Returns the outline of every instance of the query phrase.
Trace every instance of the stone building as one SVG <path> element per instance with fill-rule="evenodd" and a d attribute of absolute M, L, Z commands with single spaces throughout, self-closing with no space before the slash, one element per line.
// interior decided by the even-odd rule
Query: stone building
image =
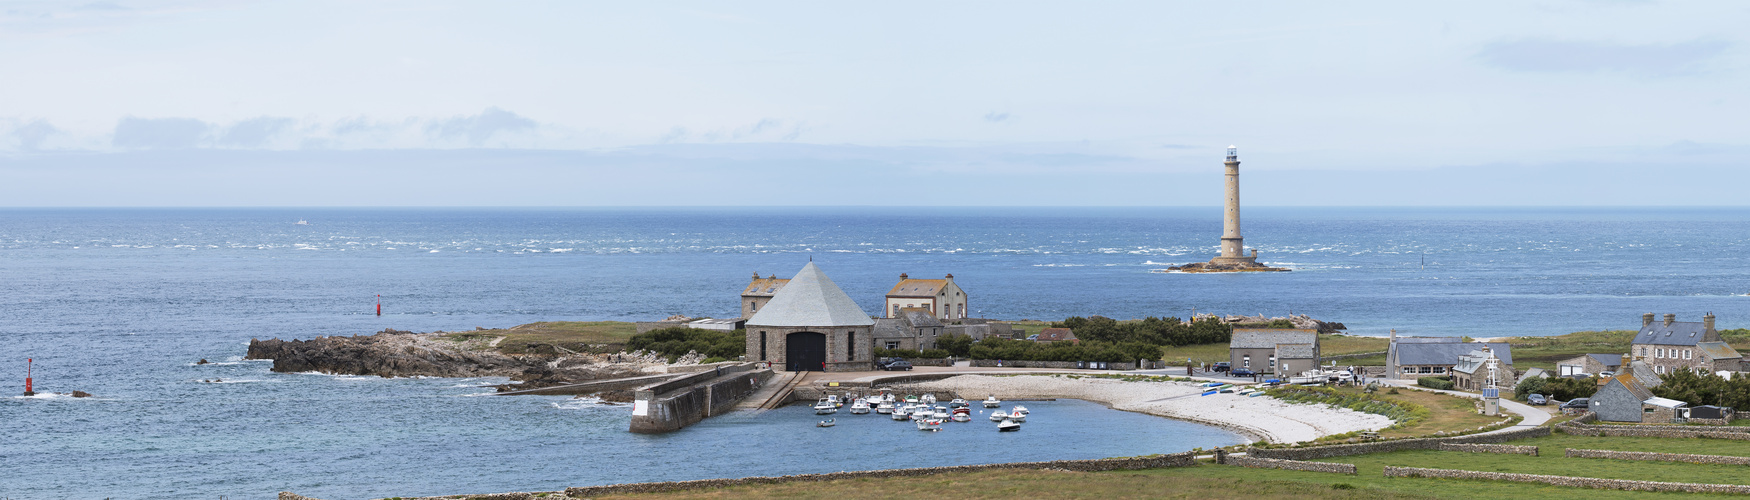
<path fill-rule="evenodd" d="M 1230 341 L 1230 367 L 1247 369 L 1260 373 L 1275 373 L 1290 375 L 1315 368 L 1320 354 L 1316 329 L 1257 329 L 1235 328 Z"/>
<path fill-rule="evenodd" d="M 774 369 L 788 371 L 860 371 L 873 369 L 873 320 L 813 263 L 809 262 L 747 320 L 747 360 L 770 362 Z"/>
<path fill-rule="evenodd" d="M 1701 372 L 1740 371 L 1743 367 L 1743 356 L 1723 341 L 1715 328 L 1715 317 L 1710 313 L 1706 314 L 1701 322 L 1677 322 L 1674 314 L 1665 314 L 1662 322 L 1655 322 L 1653 312 L 1642 315 L 1643 325 L 1631 344 L 1631 356 L 1645 361 L 1658 373 L 1670 373 L 1674 370 L 1685 369 Z"/>
<path fill-rule="evenodd" d="M 882 315 L 888 318 L 898 318 L 903 309 L 920 308 L 928 311 L 940 320 L 949 321 L 968 317 L 968 298 L 964 291 L 954 282 L 952 274 L 947 274 L 944 279 L 910 279 L 908 274 L 902 273 L 899 281 L 886 296 Z"/>
<path fill-rule="evenodd" d="M 741 312 L 741 318 L 751 318 L 761 306 L 768 304 L 778 290 L 782 289 L 790 280 L 777 278 L 773 275 L 763 279 L 755 271 L 749 285 L 744 288 L 740 298 Z"/>
<path fill-rule="evenodd" d="M 926 309 L 919 308 L 901 309 L 898 318 L 875 318 L 873 331 L 875 346 L 888 349 L 922 350 L 936 348 L 936 339 L 943 334 L 945 326 Z"/>
<path fill-rule="evenodd" d="M 1610 378 L 1590 399 L 1589 409 L 1597 414 L 1600 420 L 1614 422 L 1670 423 L 1679 416 L 1678 410 L 1685 407 L 1687 403 L 1654 396 L 1649 389 L 1662 385 L 1662 380 L 1653 370 L 1654 366 L 1641 360 L 1637 360 L 1623 368 L 1619 374 Z"/>
<path fill-rule="evenodd" d="M 1511 346 L 1506 343 L 1463 342 L 1462 337 L 1416 337 L 1398 336 L 1394 330 L 1391 336 L 1386 359 L 1388 377 L 1400 379 L 1412 379 L 1431 376 L 1452 376 L 1454 368 L 1460 363 L 1460 357 L 1487 347 L 1499 361 L 1503 374 L 1503 380 L 1519 378 L 1513 366 Z"/>
<path fill-rule="evenodd" d="M 1596 375 L 1606 372 L 1616 372 L 1620 370 L 1624 355 L 1618 354 L 1586 354 L 1558 362 L 1556 375 L 1561 376 L 1573 375 L 1582 373 Z"/>
<path fill-rule="evenodd" d="M 1454 388 L 1458 390 L 1471 391 L 1479 391 L 1489 388 L 1512 388 L 1515 380 L 1512 373 L 1502 365 L 1489 346 L 1484 346 L 1480 349 L 1471 351 L 1458 357 L 1458 362 L 1452 369 Z M 1490 386 L 1491 376 L 1495 386 Z"/>
<path fill-rule="evenodd" d="M 1079 343 L 1079 339 L 1074 334 L 1072 329 L 1068 328 L 1043 328 L 1041 332 L 1034 340 L 1037 342 L 1066 342 Z"/>

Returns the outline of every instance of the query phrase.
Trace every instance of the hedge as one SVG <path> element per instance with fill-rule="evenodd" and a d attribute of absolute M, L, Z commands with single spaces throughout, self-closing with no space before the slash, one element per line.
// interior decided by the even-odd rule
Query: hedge
<path fill-rule="evenodd" d="M 1443 377 L 1421 377 L 1417 379 L 1418 385 L 1434 389 L 1445 390 L 1451 390 L 1455 386 L 1454 382 Z"/>

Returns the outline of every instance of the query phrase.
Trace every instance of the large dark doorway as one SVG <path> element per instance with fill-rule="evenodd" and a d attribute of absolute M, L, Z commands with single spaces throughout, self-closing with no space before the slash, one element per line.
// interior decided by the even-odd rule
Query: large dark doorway
<path fill-rule="evenodd" d="M 786 335 L 786 358 L 788 371 L 824 371 L 824 365 L 826 358 L 826 337 L 823 333 L 807 332 L 799 332 Z"/>

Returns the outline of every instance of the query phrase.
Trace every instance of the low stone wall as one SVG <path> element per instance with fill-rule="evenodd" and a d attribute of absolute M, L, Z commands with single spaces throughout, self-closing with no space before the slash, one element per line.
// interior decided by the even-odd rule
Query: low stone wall
<path fill-rule="evenodd" d="M 1026 368 L 1070 369 L 1099 369 L 1091 367 L 1096 366 L 1096 362 L 1058 361 L 997 360 L 983 359 L 974 359 L 969 361 L 971 367 L 1003 367 Z M 1105 370 L 1136 370 L 1136 362 L 1107 362 Z M 1078 363 L 1083 365 L 1078 368 Z"/>
<path fill-rule="evenodd" d="M 773 374 L 769 369 L 718 376 L 713 371 L 685 376 L 680 379 L 646 387 L 635 392 L 634 414 L 629 424 L 629 431 L 636 433 L 660 433 L 678 430 L 708 417 L 729 411 L 742 399 L 758 390 Z M 688 385 L 677 386 L 680 382 Z"/>
<path fill-rule="evenodd" d="M 1750 494 L 1750 486 L 1744 485 L 1681 483 L 1578 477 L 1512 473 L 1490 472 L 1386 466 L 1383 474 L 1387 477 L 1415 477 L 1457 479 L 1474 479 L 1547 484 L 1559 486 L 1637 491 Z"/>
<path fill-rule="evenodd" d="M 1246 453 L 1251 457 L 1293 460 L 1307 460 L 1408 450 L 1438 449 L 1441 444 L 1494 444 L 1519 439 L 1547 436 L 1551 434 L 1550 428 L 1539 426 L 1522 428 L 1499 433 L 1437 438 L 1420 438 L 1402 439 L 1353 444 L 1345 444 L 1296 448 L 1249 448 Z"/>
<path fill-rule="evenodd" d="M 1566 449 L 1565 456 L 1569 458 L 1589 458 L 1652 461 L 1682 462 L 1704 464 L 1750 465 L 1750 457 L 1710 455 L 1661 453 L 1582 449 Z"/>
<path fill-rule="evenodd" d="M 1227 456 L 1217 461 L 1223 464 L 1251 468 L 1263 468 L 1335 473 L 1354 475 L 1358 474 L 1357 465 L 1350 464 L 1301 461 L 1263 458 Z"/>
<path fill-rule="evenodd" d="M 1452 451 L 1478 453 L 1511 454 L 1520 454 L 1534 456 L 1539 456 L 1539 448 L 1535 446 L 1488 444 L 1450 443 L 1440 443 L 1436 449 L 1440 451 Z"/>
<path fill-rule="evenodd" d="M 926 476 L 947 473 L 1008 469 L 1051 469 L 1088 472 L 1195 466 L 1194 453 L 1187 453 L 1130 458 L 1009 463 L 868 471 L 858 471 L 766 477 L 752 477 L 733 479 L 713 479 L 671 482 L 639 483 L 569 488 L 564 491 L 567 496 L 576 498 L 717 488 L 747 485 L 799 482 L 819 482 L 850 479 Z"/>
<path fill-rule="evenodd" d="M 1625 425 L 1591 424 L 1597 421 L 1596 413 L 1589 412 L 1572 420 L 1558 424 L 1554 427 L 1568 434 L 1586 436 L 1681 438 L 1706 438 L 1740 440 L 1750 440 L 1750 427 L 1704 427 L 1680 425 Z"/>
<path fill-rule="evenodd" d="M 1730 419 L 1716 419 L 1694 418 L 1690 418 L 1686 421 L 1690 423 L 1696 424 L 1716 426 L 1725 426 L 1730 424 L 1732 420 Z"/>

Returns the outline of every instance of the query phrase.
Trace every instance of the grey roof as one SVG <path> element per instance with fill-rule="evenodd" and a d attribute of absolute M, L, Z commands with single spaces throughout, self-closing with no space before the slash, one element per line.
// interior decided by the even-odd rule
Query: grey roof
<path fill-rule="evenodd" d="M 1414 343 L 1404 344 L 1400 342 L 1391 346 L 1397 365 L 1456 365 L 1460 356 L 1487 345 L 1502 363 L 1509 365 L 1513 364 L 1510 343 Z"/>
<path fill-rule="evenodd" d="M 1462 342 L 1462 337 L 1415 337 L 1402 336 L 1393 338 L 1394 342 L 1403 344 L 1420 343 L 1458 343 Z"/>
<path fill-rule="evenodd" d="M 1521 376 L 1521 380 L 1537 377 L 1551 377 L 1550 372 L 1541 368 L 1530 368 Z"/>
<path fill-rule="evenodd" d="M 1477 371 L 1485 367 L 1490 354 L 1479 350 L 1473 350 L 1458 357 L 1458 361 L 1454 366 L 1453 371 L 1468 374 L 1476 375 Z"/>
<path fill-rule="evenodd" d="M 909 308 L 901 310 L 901 317 L 907 321 L 913 327 L 940 327 L 944 325 L 927 310 L 918 308 Z"/>
<path fill-rule="evenodd" d="M 778 327 L 816 327 L 871 326 L 875 323 L 864 311 L 812 262 L 808 262 L 784 287 L 778 289 L 772 300 L 747 320 L 749 327 L 757 326 Z"/>
<path fill-rule="evenodd" d="M 1611 390 L 1613 386 L 1618 386 L 1632 395 L 1633 398 L 1640 401 L 1645 401 L 1655 396 L 1646 387 L 1634 378 L 1624 375 L 1620 375 L 1612 378 L 1605 387 L 1601 388 L 1599 392 Z"/>
<path fill-rule="evenodd" d="M 1314 357 L 1314 350 L 1312 344 L 1279 344 L 1275 346 L 1277 359 L 1305 359 Z"/>
<path fill-rule="evenodd" d="M 901 320 L 890 318 L 879 318 L 874 320 L 874 327 L 872 331 L 872 336 L 877 339 L 892 338 L 908 338 L 913 336 L 914 332 L 910 331 Z"/>
<path fill-rule="evenodd" d="M 1241 349 L 1260 348 L 1273 349 L 1279 344 L 1317 344 L 1317 331 L 1310 329 L 1237 329 L 1233 330 L 1229 348 Z"/>
<path fill-rule="evenodd" d="M 1619 354 L 1587 354 L 1586 356 L 1607 367 L 1611 367 L 1620 366 L 1622 363 L 1623 355 Z"/>
<path fill-rule="evenodd" d="M 1724 342 L 1699 342 L 1696 347 L 1712 360 L 1716 360 L 1742 358 L 1741 354 Z"/>
<path fill-rule="evenodd" d="M 1662 378 L 1654 371 L 1653 367 L 1641 360 L 1635 360 L 1630 363 L 1629 368 L 1630 373 L 1635 380 L 1643 387 L 1656 387 L 1662 384 Z"/>
<path fill-rule="evenodd" d="M 1639 344 L 1693 346 L 1699 342 L 1706 341 L 1706 330 L 1704 324 L 1700 322 L 1673 322 L 1668 326 L 1661 322 L 1655 322 L 1643 327 L 1637 334 L 1632 343 Z"/>

